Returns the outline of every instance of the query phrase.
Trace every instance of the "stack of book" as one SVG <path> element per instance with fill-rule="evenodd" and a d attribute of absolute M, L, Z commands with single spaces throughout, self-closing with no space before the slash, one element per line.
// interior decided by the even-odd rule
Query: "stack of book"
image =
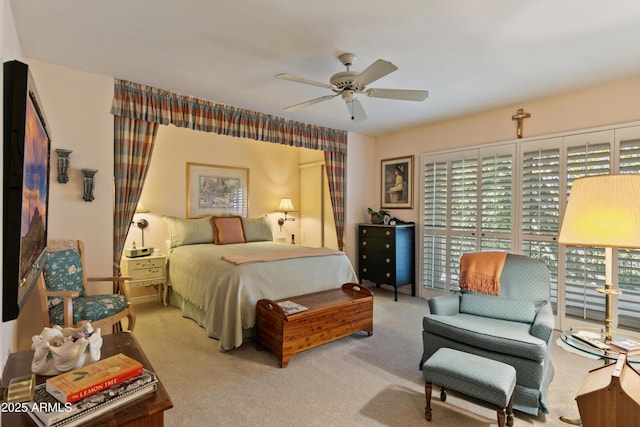
<path fill-rule="evenodd" d="M 143 368 L 140 363 L 122 354 L 118 354 L 83 367 L 48 379 L 45 383 L 36 387 L 29 415 L 38 426 L 49 427 L 72 427 L 86 422 L 118 407 L 155 391 L 157 384 L 157 379 L 154 373 Z"/>
<path fill-rule="evenodd" d="M 632 355 L 636 355 L 640 354 L 640 342 L 630 339 L 617 339 L 619 340 L 614 340 L 609 343 L 612 346 L 617 350 L 621 352 L 625 353 L 630 356 Z"/>

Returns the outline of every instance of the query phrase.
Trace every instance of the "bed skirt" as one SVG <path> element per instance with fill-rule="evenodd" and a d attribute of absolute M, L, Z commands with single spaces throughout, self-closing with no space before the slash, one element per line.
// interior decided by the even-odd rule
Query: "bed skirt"
<path fill-rule="evenodd" d="M 170 287 L 169 290 L 169 304 L 180 309 L 183 317 L 193 320 L 201 327 L 206 330 L 208 337 L 218 340 L 220 339 L 214 333 L 206 329 L 204 318 L 205 320 L 206 315 L 204 310 L 199 308 L 183 298 L 183 296 L 176 292 Z M 243 344 L 249 342 L 255 341 L 256 332 L 255 331 L 255 327 L 247 329 L 243 329 L 243 336 L 242 338 Z"/>

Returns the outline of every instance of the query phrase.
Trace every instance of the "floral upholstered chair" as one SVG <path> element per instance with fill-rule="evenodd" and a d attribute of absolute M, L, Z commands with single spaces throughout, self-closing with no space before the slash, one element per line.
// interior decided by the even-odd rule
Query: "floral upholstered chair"
<path fill-rule="evenodd" d="M 128 320 L 128 330 L 133 331 L 135 324 L 135 315 L 133 308 L 128 300 L 126 287 L 122 283 L 128 277 L 110 277 L 88 278 L 84 268 L 84 245 L 82 241 L 70 240 L 49 241 L 44 263 L 43 271 L 38 279 L 38 291 L 40 296 L 41 308 L 45 326 L 59 325 L 63 327 L 77 327 L 80 322 L 89 320 L 94 328 L 101 328 L 114 325 L 118 327 L 122 318 L 126 316 Z M 114 282 L 114 294 L 88 296 L 86 286 L 89 281 Z"/>

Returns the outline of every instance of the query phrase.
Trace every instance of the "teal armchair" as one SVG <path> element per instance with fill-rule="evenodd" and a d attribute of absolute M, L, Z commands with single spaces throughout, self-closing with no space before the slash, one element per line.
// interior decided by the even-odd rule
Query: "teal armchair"
<path fill-rule="evenodd" d="M 547 391 L 555 372 L 549 355 L 554 325 L 554 317 L 549 299 L 550 285 L 550 275 L 545 263 L 522 255 L 508 254 L 500 278 L 500 294 L 496 296 L 469 292 L 461 292 L 428 299 L 430 313 L 423 317 L 423 354 L 420 364 L 421 370 L 425 361 L 440 348 L 447 347 L 499 361 L 513 366 L 516 370 L 516 380 L 514 408 L 523 412 L 535 415 L 540 411 L 547 413 Z"/>
<path fill-rule="evenodd" d="M 120 322 L 123 317 L 128 317 L 128 329 L 133 332 L 136 317 L 132 305 L 128 299 L 127 290 L 123 283 L 129 277 L 100 277 L 88 278 L 85 271 L 84 246 L 82 241 L 55 240 L 49 242 L 45 257 L 43 271 L 39 276 L 37 285 L 44 325 L 48 327 L 59 325 L 63 327 L 77 327 L 82 321 L 89 321 L 95 329 L 114 326 L 120 327 Z M 87 291 L 87 282 L 110 282 L 114 283 L 114 294 L 88 296 Z"/>

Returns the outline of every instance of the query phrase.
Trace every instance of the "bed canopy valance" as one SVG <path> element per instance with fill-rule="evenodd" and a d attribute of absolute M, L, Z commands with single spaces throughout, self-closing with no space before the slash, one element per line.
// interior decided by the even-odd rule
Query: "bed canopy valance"
<path fill-rule="evenodd" d="M 279 117 L 188 96 L 115 78 L 114 93 L 111 112 L 114 116 L 114 165 L 115 187 L 114 238 L 114 268 L 118 268 L 128 229 L 136 208 L 148 170 L 154 143 L 159 126 L 173 124 L 174 126 L 273 143 L 324 151 L 325 161 L 339 248 L 343 249 L 344 221 L 344 177 L 348 132 L 289 120 Z"/>

